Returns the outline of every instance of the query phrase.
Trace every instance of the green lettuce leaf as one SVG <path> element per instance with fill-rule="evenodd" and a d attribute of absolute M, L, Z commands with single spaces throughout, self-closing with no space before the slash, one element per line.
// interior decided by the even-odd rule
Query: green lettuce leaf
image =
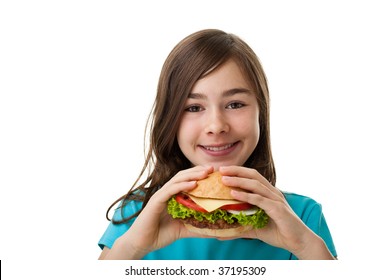
<path fill-rule="evenodd" d="M 263 210 L 259 208 L 255 214 L 247 216 L 242 213 L 236 214 L 232 214 L 224 210 L 218 209 L 212 212 L 206 213 L 198 212 L 183 205 L 177 202 L 173 196 L 168 202 L 167 209 L 168 213 L 174 218 L 178 218 L 183 219 L 187 218 L 192 217 L 200 221 L 206 220 L 214 224 L 217 220 L 222 219 L 231 224 L 237 222 L 243 226 L 247 225 L 251 225 L 255 228 L 261 228 L 267 225 L 269 217 Z"/>

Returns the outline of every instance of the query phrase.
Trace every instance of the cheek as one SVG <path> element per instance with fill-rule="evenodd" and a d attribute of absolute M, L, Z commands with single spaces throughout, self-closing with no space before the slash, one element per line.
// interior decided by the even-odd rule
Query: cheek
<path fill-rule="evenodd" d="M 241 125 L 240 130 L 241 135 L 242 135 L 249 141 L 251 145 L 255 145 L 256 146 L 260 136 L 260 131 L 258 123 L 248 123 L 245 125 Z"/>
<path fill-rule="evenodd" d="M 259 118 L 258 114 L 254 113 L 250 113 L 252 114 L 247 114 L 241 118 L 237 118 L 234 120 L 236 129 L 240 134 L 245 135 L 249 138 L 255 139 L 259 140 L 260 131 L 260 127 L 258 119 Z"/>
<path fill-rule="evenodd" d="M 196 134 L 196 127 L 193 122 L 188 121 L 184 118 L 181 122 L 178 129 L 177 136 L 177 140 L 180 148 L 183 150 L 183 146 L 184 147 L 190 143 L 194 142 L 194 138 Z"/>

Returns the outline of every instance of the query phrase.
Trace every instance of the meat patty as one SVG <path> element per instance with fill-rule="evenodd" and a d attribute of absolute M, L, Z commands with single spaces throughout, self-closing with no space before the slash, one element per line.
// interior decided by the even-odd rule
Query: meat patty
<path fill-rule="evenodd" d="M 215 223 L 210 223 L 210 222 L 206 220 L 200 221 L 192 217 L 184 219 L 184 222 L 190 224 L 195 227 L 200 228 L 220 229 L 234 228 L 237 227 L 242 226 L 237 222 L 233 222 L 235 223 L 230 224 L 225 221 L 221 219 L 217 220 Z"/>

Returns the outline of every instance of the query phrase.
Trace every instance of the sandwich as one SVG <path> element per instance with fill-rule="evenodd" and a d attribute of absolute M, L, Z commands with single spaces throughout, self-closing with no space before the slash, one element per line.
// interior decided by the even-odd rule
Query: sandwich
<path fill-rule="evenodd" d="M 170 215 L 176 219 L 181 219 L 184 224 L 189 231 L 204 235 L 222 238 L 239 236 L 242 233 L 252 229 L 262 228 L 268 224 L 268 216 L 262 209 L 247 203 L 236 200 L 231 196 L 231 187 L 227 186 L 222 183 L 222 176 L 218 171 L 212 173 L 206 178 L 197 182 L 197 187 L 190 191 L 185 193 L 179 193 L 174 196 L 168 201 L 167 210 Z"/>

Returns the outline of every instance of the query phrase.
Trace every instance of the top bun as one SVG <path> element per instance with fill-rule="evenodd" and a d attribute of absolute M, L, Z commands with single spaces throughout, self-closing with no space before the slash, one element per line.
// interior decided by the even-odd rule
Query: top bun
<path fill-rule="evenodd" d="M 197 187 L 187 193 L 196 197 L 202 198 L 225 199 L 231 199 L 229 200 L 235 199 L 231 195 L 231 190 L 235 188 L 228 187 L 222 183 L 222 175 L 217 171 L 210 174 L 207 178 L 197 181 Z"/>

